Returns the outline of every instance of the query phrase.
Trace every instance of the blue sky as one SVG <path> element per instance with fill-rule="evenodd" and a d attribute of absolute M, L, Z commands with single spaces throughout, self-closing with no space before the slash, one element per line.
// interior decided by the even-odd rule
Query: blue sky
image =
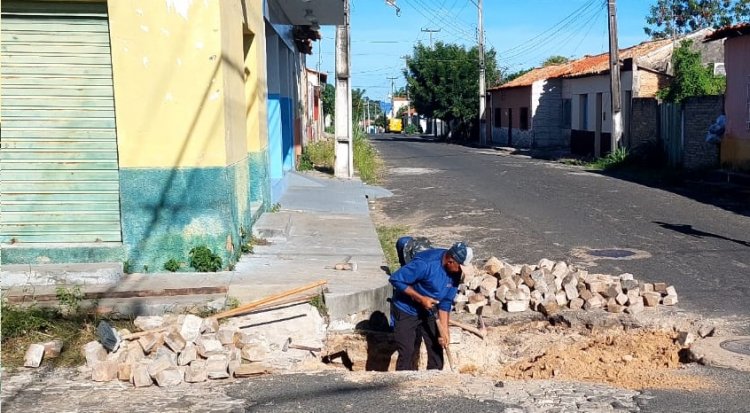
<path fill-rule="evenodd" d="M 390 92 L 390 81 L 387 77 L 400 77 L 395 82 L 396 88 L 404 86 L 402 71 L 404 64 L 403 56 L 410 55 L 414 44 L 419 41 L 429 45 L 429 35 L 419 29 L 442 29 L 433 35 L 433 40 L 468 45 L 476 44 L 477 7 L 469 0 L 395 0 L 401 11 L 401 16 L 397 17 L 394 9 L 381 0 L 350 0 L 352 10 L 351 23 L 352 87 L 366 89 L 366 95 L 375 100 L 385 99 Z M 547 57 L 554 55 L 574 57 L 605 52 L 608 46 L 606 9 L 604 0 L 484 0 L 485 37 L 488 46 L 500 52 L 499 65 L 512 71 L 536 66 Z M 648 8 L 657 0 L 619 0 L 617 11 L 620 47 L 627 47 L 649 39 L 643 31 Z M 334 27 L 325 25 L 322 29 L 323 40 L 316 45 L 313 55 L 307 57 L 307 66 L 317 70 L 319 61 L 321 71 L 330 73 L 329 82 L 333 84 L 334 62 Z"/>

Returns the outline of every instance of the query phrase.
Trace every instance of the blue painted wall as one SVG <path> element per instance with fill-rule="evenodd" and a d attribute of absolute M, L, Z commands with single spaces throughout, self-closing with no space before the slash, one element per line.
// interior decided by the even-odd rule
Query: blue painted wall
<path fill-rule="evenodd" d="M 280 100 L 281 106 L 282 134 L 282 163 L 283 171 L 291 171 L 294 166 L 293 144 L 294 134 L 294 115 L 292 109 L 292 100 L 288 97 L 282 96 Z"/>
<path fill-rule="evenodd" d="M 279 94 L 268 94 L 268 127 L 269 167 L 269 176 L 271 180 L 283 178 L 283 132 L 281 100 Z"/>

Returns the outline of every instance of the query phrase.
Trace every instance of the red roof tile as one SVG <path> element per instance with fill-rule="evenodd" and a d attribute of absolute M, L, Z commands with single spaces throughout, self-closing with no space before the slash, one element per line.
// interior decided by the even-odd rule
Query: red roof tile
<path fill-rule="evenodd" d="M 704 41 L 718 40 L 720 39 L 727 38 L 736 37 L 744 35 L 750 35 L 750 23 L 738 23 L 738 24 L 723 27 L 715 31 L 710 35 L 706 37 Z"/>

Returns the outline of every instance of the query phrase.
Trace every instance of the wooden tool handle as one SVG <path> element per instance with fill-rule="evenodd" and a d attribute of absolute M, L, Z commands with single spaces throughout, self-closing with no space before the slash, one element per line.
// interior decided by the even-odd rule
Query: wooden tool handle
<path fill-rule="evenodd" d="M 313 283 L 300 287 L 273 295 L 248 303 L 237 308 L 220 313 L 214 316 L 214 318 L 219 319 L 239 315 L 245 313 L 258 307 L 295 294 L 325 285 L 328 282 L 325 280 L 320 280 Z"/>
<path fill-rule="evenodd" d="M 466 324 L 457 321 L 451 320 L 449 320 L 449 325 L 459 327 L 464 330 L 472 333 L 478 336 L 483 339 L 485 338 L 486 334 L 486 332 Z"/>
<path fill-rule="evenodd" d="M 435 317 L 435 321 L 438 332 L 440 338 L 441 336 L 446 343 L 444 348 L 448 360 L 449 366 L 451 371 L 455 373 L 456 371 L 456 366 L 452 356 L 452 354 L 449 348 L 450 338 L 448 334 L 444 329 L 439 319 L 439 317 Z"/>

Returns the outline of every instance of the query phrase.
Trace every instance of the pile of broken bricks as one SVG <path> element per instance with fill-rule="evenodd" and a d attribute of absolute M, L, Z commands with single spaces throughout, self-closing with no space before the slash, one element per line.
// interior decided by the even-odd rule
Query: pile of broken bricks
<path fill-rule="evenodd" d="M 664 283 L 647 283 L 635 280 L 632 274 L 626 273 L 615 276 L 603 274 L 592 274 L 561 261 L 555 262 L 548 259 L 541 259 L 537 265 L 512 265 L 492 256 L 481 269 L 466 273 L 455 300 L 456 310 L 476 314 L 497 316 L 504 310 L 508 312 L 538 311 L 548 316 L 567 308 L 574 310 L 585 310 L 602 309 L 612 313 L 625 313 L 636 314 L 642 312 L 646 307 L 669 306 L 675 305 L 678 301 L 675 288 Z"/>
<path fill-rule="evenodd" d="M 154 316 L 136 318 L 134 324 L 144 331 L 140 333 L 131 333 L 125 329 L 117 332 L 122 341 L 111 352 L 99 341 L 88 342 L 83 349 L 87 367 L 91 369 L 92 380 L 101 382 L 117 380 L 129 382 L 136 387 L 148 387 L 155 383 L 161 387 L 178 385 L 183 382 L 192 383 L 201 382 L 211 379 L 223 379 L 231 377 L 245 377 L 269 372 L 269 368 L 261 363 L 268 351 L 257 342 L 251 334 L 229 326 L 221 326 L 215 318 L 201 318 L 191 314 L 169 318 Z"/>

